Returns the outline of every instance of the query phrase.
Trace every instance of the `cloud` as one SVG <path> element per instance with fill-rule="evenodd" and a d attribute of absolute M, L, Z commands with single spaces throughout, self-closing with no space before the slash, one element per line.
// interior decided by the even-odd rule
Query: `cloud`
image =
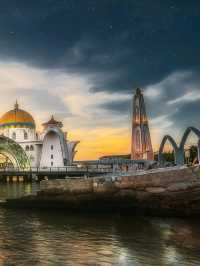
<path fill-rule="evenodd" d="M 187 92 L 183 95 L 179 97 L 174 99 L 167 102 L 167 104 L 171 105 L 175 104 L 184 103 L 198 101 L 200 100 L 200 91 L 189 91 Z"/>
<path fill-rule="evenodd" d="M 154 98 L 158 98 L 161 94 L 162 92 L 159 87 L 156 87 L 148 86 L 145 91 L 145 95 L 146 97 L 154 99 Z"/>
<path fill-rule="evenodd" d="M 150 86 L 145 87 L 144 92 L 148 99 L 149 104 L 154 106 L 153 110 L 157 113 L 161 111 L 162 113 L 169 110 L 176 110 L 172 108 L 179 108 L 178 104 L 173 107 L 168 105 L 173 105 L 177 103 L 194 101 L 195 97 L 199 95 L 200 87 L 199 88 L 200 83 L 199 72 L 193 71 L 195 72 L 189 71 L 175 71 L 170 74 L 166 77 L 157 83 L 149 85 Z M 157 104 L 154 103 L 157 102 Z"/>
<path fill-rule="evenodd" d="M 160 115 L 162 116 L 158 116 L 150 120 L 152 121 L 150 122 L 152 127 L 161 129 L 163 130 L 168 129 L 173 125 L 173 121 L 170 120 L 170 115 Z"/>
<path fill-rule="evenodd" d="M 131 97 L 132 99 L 131 95 L 127 95 L 127 99 L 121 99 L 119 96 L 119 99 L 103 103 L 99 105 L 99 109 L 100 108 L 107 110 L 112 113 L 113 112 L 114 112 L 120 115 L 126 115 L 131 113 L 131 106 L 132 104 Z"/>
<path fill-rule="evenodd" d="M 191 85 L 194 86 L 194 82 L 198 82 L 199 84 L 199 81 L 195 72 L 189 71 L 176 71 L 171 73 L 165 77 L 160 81 L 154 84 L 146 86 L 145 89 L 145 94 L 149 97 L 155 98 L 159 96 L 162 96 L 162 98 L 173 97 L 176 95 L 180 95 L 180 92 L 184 91 L 190 87 L 191 89 Z"/>

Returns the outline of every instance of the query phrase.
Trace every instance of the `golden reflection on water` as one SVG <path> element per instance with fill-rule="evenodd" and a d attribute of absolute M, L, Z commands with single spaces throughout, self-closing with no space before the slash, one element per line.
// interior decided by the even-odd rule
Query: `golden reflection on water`
<path fill-rule="evenodd" d="M 0 266 L 4 266 L 5 264 L 6 259 L 5 256 L 0 254 Z"/>
<path fill-rule="evenodd" d="M 163 257 L 164 259 L 163 263 L 166 265 L 175 265 L 175 263 L 178 263 L 178 256 L 179 258 L 180 254 L 179 255 L 175 247 L 173 246 L 169 246 L 165 248 L 164 251 Z"/>

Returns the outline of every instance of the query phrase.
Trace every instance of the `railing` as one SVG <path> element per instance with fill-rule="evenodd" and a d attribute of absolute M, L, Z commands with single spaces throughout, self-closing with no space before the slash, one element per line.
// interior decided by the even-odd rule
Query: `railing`
<path fill-rule="evenodd" d="M 115 176 L 126 175 L 131 175 L 135 173 L 141 173 L 146 169 L 138 168 L 128 168 L 123 169 L 112 167 L 105 167 L 98 165 L 94 166 L 88 165 L 80 166 L 74 165 L 70 165 L 72 166 L 58 167 L 37 167 L 23 168 L 25 169 L 19 168 L 14 168 L 10 167 L 4 168 L 0 168 L 0 176 L 14 176 L 27 175 L 27 176 L 35 174 L 39 176 L 51 176 L 69 176 L 73 177 L 86 176 L 86 177 L 98 175 L 108 176 L 109 175 Z"/>
<path fill-rule="evenodd" d="M 80 173 L 84 172 L 88 173 L 92 172 L 99 173 L 108 173 L 112 172 L 112 169 L 110 168 L 101 168 L 83 167 L 71 166 L 68 166 L 64 167 L 40 167 L 22 168 L 0 168 L 0 172 L 10 172 L 15 173 L 19 172 L 30 173 L 45 173 L 43 172 L 50 173 L 62 173 L 75 172 Z"/>

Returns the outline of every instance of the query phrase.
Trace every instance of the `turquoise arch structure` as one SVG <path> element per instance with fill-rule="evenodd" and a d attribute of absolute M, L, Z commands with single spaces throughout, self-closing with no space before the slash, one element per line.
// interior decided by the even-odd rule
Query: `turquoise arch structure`
<path fill-rule="evenodd" d="M 175 163 L 176 164 L 177 164 L 178 158 L 177 159 L 179 147 L 178 146 L 173 138 L 169 135 L 165 135 L 162 140 L 160 146 L 158 156 L 158 160 L 160 165 L 163 165 L 164 163 L 164 159 L 163 154 L 164 146 L 168 140 L 171 145 L 174 151 Z"/>
<path fill-rule="evenodd" d="M 194 127 L 188 127 L 185 131 L 181 140 L 180 144 L 180 148 L 183 149 L 184 149 L 184 146 L 190 134 L 190 133 L 194 133 L 197 137 L 199 141 L 200 137 L 200 130 Z"/>
<path fill-rule="evenodd" d="M 178 146 L 174 139 L 169 135 L 165 135 L 162 140 L 160 146 L 158 156 L 158 160 L 160 165 L 163 165 L 164 163 L 163 152 L 166 141 L 169 141 L 173 148 L 174 152 L 175 160 L 175 164 L 180 165 L 184 165 L 184 149 L 185 143 L 186 143 L 188 138 L 191 133 L 194 133 L 198 139 L 197 145 L 198 155 L 198 160 L 200 163 L 200 130 L 194 127 L 187 127 L 181 139 L 180 145 Z"/>
<path fill-rule="evenodd" d="M 0 154 L 2 154 L 8 157 L 12 163 L 14 168 L 22 169 L 26 169 L 30 168 L 30 163 L 29 159 L 26 154 L 22 147 L 17 143 L 11 139 L 2 135 L 0 135 Z"/>

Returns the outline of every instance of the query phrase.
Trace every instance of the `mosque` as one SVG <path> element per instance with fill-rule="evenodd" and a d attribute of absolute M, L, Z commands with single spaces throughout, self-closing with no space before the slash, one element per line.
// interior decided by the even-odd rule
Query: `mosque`
<path fill-rule="evenodd" d="M 41 168 L 56 167 L 64 167 L 72 164 L 76 151 L 76 146 L 79 141 L 69 141 L 67 138 L 67 132 L 63 132 L 62 128 L 63 126 L 62 122 L 55 120 L 53 115 L 50 120 L 42 125 L 43 129 L 42 133 L 36 132 L 36 125 L 34 119 L 31 114 L 30 114 L 24 110 L 20 109 L 18 103 L 16 102 L 14 109 L 7 112 L 0 118 L 0 168 L 12 167 L 21 168 L 37 167 Z"/>

